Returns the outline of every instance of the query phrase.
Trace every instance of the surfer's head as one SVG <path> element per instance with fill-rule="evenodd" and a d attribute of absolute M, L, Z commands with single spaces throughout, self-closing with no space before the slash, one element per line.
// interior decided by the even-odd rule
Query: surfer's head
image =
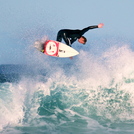
<path fill-rule="evenodd" d="M 78 40 L 79 43 L 84 44 L 88 41 L 87 40 L 84 36 L 81 36 Z"/>

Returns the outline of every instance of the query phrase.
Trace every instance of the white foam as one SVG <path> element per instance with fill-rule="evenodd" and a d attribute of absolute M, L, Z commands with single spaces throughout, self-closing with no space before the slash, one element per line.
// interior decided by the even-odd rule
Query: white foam
<path fill-rule="evenodd" d="M 90 109 L 88 106 L 83 108 L 84 101 L 90 106 L 95 105 L 96 111 L 97 116 L 104 116 L 108 119 L 112 121 L 116 120 L 118 118 L 113 118 L 111 112 L 115 113 L 118 109 L 125 110 L 118 115 L 120 120 L 128 119 L 134 119 L 134 116 L 130 113 L 132 112 L 133 114 L 134 110 L 131 106 L 134 104 L 134 89 L 133 91 L 134 82 L 130 80 L 134 79 L 134 53 L 127 44 L 120 46 L 113 46 L 106 50 L 102 55 L 98 57 L 93 55 L 86 51 L 81 50 L 79 56 L 78 54 L 77 60 L 71 61 L 70 62 L 72 65 L 68 70 L 62 66 L 59 65 L 59 60 L 51 60 L 47 57 L 38 55 L 34 55 L 28 60 L 31 67 L 35 69 L 35 72 L 37 72 L 41 69 L 45 69 L 47 73 L 43 76 L 39 75 L 39 74 L 34 78 L 29 77 L 29 78 L 24 77 L 20 82 L 15 85 L 10 85 L 8 89 L 10 91 L 9 96 L 2 100 L 1 99 L 0 108 L 2 109 L 0 112 L 0 127 L 1 129 L 6 126 L 12 124 L 17 124 L 15 125 L 23 124 L 23 120 L 26 113 L 25 109 L 29 108 L 30 115 L 28 121 L 28 123 L 38 117 L 37 109 L 40 107 L 40 101 L 38 97 L 34 97 L 34 93 L 41 91 L 43 96 L 51 95 L 51 90 L 55 90 L 57 87 L 60 88 L 65 87 L 71 91 L 64 94 L 71 100 L 63 100 L 66 102 L 74 100 L 79 102 L 76 102 L 76 107 L 82 107 L 85 111 L 85 115 L 90 114 Z M 111 99 L 115 99 L 119 94 L 119 99 L 121 104 L 123 104 L 123 99 L 121 98 L 125 96 L 125 93 L 130 95 L 126 103 L 130 105 L 131 112 L 127 111 L 127 107 L 121 106 L 117 103 L 110 104 L 109 101 Z M 98 122 L 89 118 L 87 119 L 83 116 L 76 112 L 68 108 L 64 111 L 70 112 L 72 116 L 78 115 L 82 118 L 86 119 L 88 122 L 89 127 L 91 127 L 90 122 L 98 126 L 101 127 Z M 82 102 L 79 98 L 75 99 L 73 95 L 83 91 L 81 90 L 84 89 L 85 94 L 88 95 L 87 99 Z M 124 91 L 120 96 L 119 93 L 111 94 L 105 93 L 103 89 L 115 89 L 118 91 Z M 46 77 L 46 81 L 39 80 L 43 77 Z M 110 107 L 113 107 L 112 111 L 106 108 Z M 56 111 L 62 113 L 61 108 Z M 59 89 L 61 93 L 63 89 Z M 131 82 L 125 82 L 128 80 Z M 74 105 L 72 103 L 72 108 Z M 62 63 L 65 64 L 65 62 Z"/>
<path fill-rule="evenodd" d="M 0 101 L 1 101 L 0 106 L 0 128 L 2 131 L 2 128 L 12 124 L 13 125 L 20 123 L 22 120 L 24 115 L 23 108 L 23 104 L 22 95 L 19 94 L 22 93 L 18 90 L 22 90 L 17 87 L 12 85 L 14 84 L 5 83 L 4 87 L 5 85 L 4 92 L 6 92 L 2 94 L 3 96 L 3 97 Z"/>

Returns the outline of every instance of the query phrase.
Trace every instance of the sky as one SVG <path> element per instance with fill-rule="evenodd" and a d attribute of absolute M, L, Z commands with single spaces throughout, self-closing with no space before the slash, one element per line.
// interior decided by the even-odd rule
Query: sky
<path fill-rule="evenodd" d="M 133 27 L 134 23 L 134 19 L 133 15 L 134 11 L 134 1 L 132 0 L 82 0 L 37 0 L 25 0 L 21 1 L 15 0 L 0 0 L 0 64 L 19 64 L 24 63 L 27 57 L 26 50 L 29 51 L 31 50 L 29 48 L 35 40 L 40 39 L 44 36 L 48 36 L 49 39 L 56 40 L 56 35 L 59 30 L 64 28 L 69 29 L 82 29 L 88 26 L 92 25 L 96 25 L 100 23 L 104 23 L 104 27 L 100 29 L 89 31 L 84 35 L 92 41 L 101 38 L 112 38 L 112 37 L 125 39 L 132 43 L 134 42 L 133 36 L 134 34 L 134 29 Z M 33 54 L 30 51 L 29 54 Z"/>

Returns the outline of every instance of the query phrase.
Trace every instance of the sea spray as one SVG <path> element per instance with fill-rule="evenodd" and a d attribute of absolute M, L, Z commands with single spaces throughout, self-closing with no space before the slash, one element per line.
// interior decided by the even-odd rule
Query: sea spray
<path fill-rule="evenodd" d="M 6 83 L 1 83 L 1 113 L 2 113 L 1 120 L 5 119 L 2 123 L 1 128 L 3 133 L 7 134 L 11 132 L 22 133 L 39 133 L 70 134 L 75 133 L 79 134 L 84 133 L 96 133 L 111 134 L 115 133 L 124 134 L 122 133 L 132 134 L 134 131 L 133 127 L 134 115 L 133 117 L 134 109 L 133 110 L 134 102 L 134 94 L 133 90 L 134 84 L 134 60 L 134 52 L 126 45 L 121 46 L 115 46 L 111 47 L 104 52 L 98 57 L 82 49 L 76 59 L 70 61 L 70 64 L 65 62 L 71 59 L 65 59 L 61 65 L 60 61 L 63 59 L 57 60 L 54 57 L 50 62 L 46 57 L 44 63 L 44 55 L 37 55 L 29 58 L 29 63 L 28 61 L 26 72 L 21 74 L 21 79 L 15 83 L 16 82 Z M 40 58 L 36 61 L 35 57 Z"/>

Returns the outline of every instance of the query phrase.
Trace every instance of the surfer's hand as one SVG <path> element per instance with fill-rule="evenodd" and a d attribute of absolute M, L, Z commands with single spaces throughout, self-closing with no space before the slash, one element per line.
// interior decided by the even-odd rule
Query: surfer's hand
<path fill-rule="evenodd" d="M 98 28 L 102 28 L 104 25 L 105 24 L 102 23 L 98 24 Z"/>

